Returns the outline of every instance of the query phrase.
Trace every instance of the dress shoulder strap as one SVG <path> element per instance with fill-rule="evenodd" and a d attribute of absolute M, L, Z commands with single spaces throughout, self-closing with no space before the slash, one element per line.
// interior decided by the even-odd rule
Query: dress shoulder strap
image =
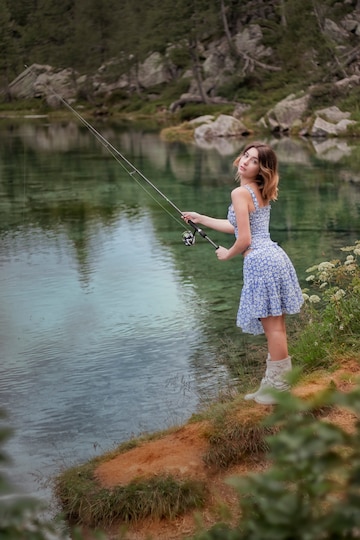
<path fill-rule="evenodd" d="M 255 193 L 251 187 L 247 185 L 243 186 L 250 192 L 254 205 L 256 211 L 259 207 L 259 204 L 256 196 Z"/>

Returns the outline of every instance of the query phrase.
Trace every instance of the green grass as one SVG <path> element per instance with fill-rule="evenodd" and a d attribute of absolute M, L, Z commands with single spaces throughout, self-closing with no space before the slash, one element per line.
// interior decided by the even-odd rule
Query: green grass
<path fill-rule="evenodd" d="M 139 521 L 146 518 L 167 519 L 173 519 L 191 509 L 201 508 L 206 501 L 207 493 L 205 485 L 201 482 L 194 480 L 178 480 L 169 475 L 135 480 L 126 485 L 108 489 L 101 486 L 94 477 L 94 463 L 89 464 L 67 470 L 56 479 L 55 486 L 55 493 L 61 504 L 63 513 L 70 524 L 74 523 L 94 528 L 101 527 L 109 527 L 115 522 L 129 523 Z"/>
<path fill-rule="evenodd" d="M 208 436 L 209 443 L 209 447 L 203 457 L 205 464 L 216 470 L 223 470 L 247 460 L 257 461 L 262 458 L 268 449 L 268 445 L 266 439 L 272 432 L 271 428 L 263 425 L 262 422 L 267 410 L 255 406 L 253 402 L 244 402 L 242 395 L 239 399 L 233 399 L 228 405 L 218 409 L 216 414 L 213 413 L 212 426 Z"/>

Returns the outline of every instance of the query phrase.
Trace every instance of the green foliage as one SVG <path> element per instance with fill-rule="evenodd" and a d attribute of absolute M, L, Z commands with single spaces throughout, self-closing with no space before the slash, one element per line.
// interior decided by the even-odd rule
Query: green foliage
<path fill-rule="evenodd" d="M 344 96 L 342 100 L 340 101 L 339 106 L 342 110 L 349 110 L 353 111 L 352 119 L 360 121 L 360 88 L 356 87 L 352 88 L 348 95 Z"/>
<path fill-rule="evenodd" d="M 176 65 L 178 69 L 179 69 L 183 70 L 191 66 L 190 65 L 189 56 L 187 52 L 183 47 L 175 45 L 175 46 L 170 47 L 168 54 L 169 60 Z"/>
<path fill-rule="evenodd" d="M 200 116 L 205 115 L 209 115 L 228 114 L 233 111 L 234 106 L 230 105 L 226 105 L 218 106 L 220 105 L 205 104 L 202 103 L 198 104 L 187 104 L 181 109 L 180 113 L 180 121 L 183 122 L 188 121 Z"/>
<path fill-rule="evenodd" d="M 8 8 L 5 0 L 0 0 L 0 48 L 1 52 L 0 61 L 0 81 L 4 83 L 5 87 L 16 73 L 16 61 L 18 52 L 17 43 L 13 38 L 14 28 L 14 23 L 11 18 L 11 14 Z"/>
<path fill-rule="evenodd" d="M 358 263 L 360 252 L 360 240 L 352 246 L 343 247 L 342 251 L 348 253 L 345 260 L 324 261 L 307 269 L 309 275 L 306 280 L 311 288 L 304 289 L 305 307 L 305 324 L 294 347 L 294 355 L 309 369 L 313 369 L 330 362 L 340 354 L 344 355 L 356 353 L 360 331 L 359 307 L 360 303 L 360 268 Z"/>
<path fill-rule="evenodd" d="M 320 107 L 332 106 L 336 100 L 338 100 L 342 96 L 342 92 L 335 84 L 331 83 L 325 83 L 323 84 L 314 85 L 310 90 L 310 98 L 308 107 L 310 111 L 314 111 Z"/>
<path fill-rule="evenodd" d="M 358 538 L 360 515 L 358 511 L 360 499 L 360 421 L 355 421 L 353 430 L 344 430 L 325 419 L 318 419 L 316 414 L 319 409 L 328 410 L 339 407 L 350 411 L 356 419 L 360 412 L 360 388 L 344 394 L 333 387 L 307 402 L 287 393 L 279 394 L 277 407 L 265 423 L 277 432 L 268 439 L 270 466 L 265 472 L 232 478 L 229 482 L 238 492 L 241 514 L 237 526 L 218 525 L 209 531 L 196 536 L 197 540 L 287 540 L 308 540 L 353 539 Z"/>
<path fill-rule="evenodd" d="M 330 38 L 323 28 L 326 18 L 334 20 L 341 16 L 335 6 L 328 2 L 318 2 L 314 0 L 304 0 L 300 3 L 296 0 L 284 0 L 278 4 L 279 22 L 275 25 L 268 25 L 265 34 L 267 41 L 275 50 L 280 65 L 286 65 L 286 70 L 281 71 L 286 73 L 290 81 L 301 83 L 302 79 L 307 81 L 307 86 L 318 81 L 324 82 L 330 79 L 329 74 L 339 70 L 336 58 L 336 45 Z M 341 7 L 346 10 L 352 6 Z M 343 72 L 338 74 L 343 77 Z"/>
<path fill-rule="evenodd" d="M 3 102 L 0 98 L 0 110 L 4 111 L 8 110 L 12 112 L 21 111 L 29 111 L 33 110 L 40 114 L 44 110 L 45 112 L 45 106 L 42 101 L 41 104 L 38 99 L 27 100 L 23 100 L 9 101 L 5 98 Z"/>
<path fill-rule="evenodd" d="M 62 526 L 55 522 L 51 522 L 41 517 L 44 507 L 36 499 L 17 494 L 4 472 L 0 472 L 0 495 L 1 499 L 0 510 L 0 536 L 1 540 L 50 540 L 64 540 L 68 537 Z M 12 432 L 7 426 L 0 425 L 0 446 L 2 446 L 8 439 Z M 0 454 L 0 465 L 1 471 L 4 471 L 4 467 L 9 465 L 10 461 L 7 455 L 1 451 Z M 0 409 L 0 421 L 5 420 L 5 414 Z"/>
<path fill-rule="evenodd" d="M 342 110 L 347 110 L 352 112 L 351 119 L 356 121 L 357 124 L 348 126 L 347 132 L 350 137 L 360 137 L 360 130 L 359 126 L 360 122 L 360 89 L 357 87 L 353 88 L 349 88 L 348 92 L 344 95 L 338 100 L 338 107 Z"/>
<path fill-rule="evenodd" d="M 161 52 L 171 64 L 172 77 L 179 80 L 187 69 L 191 69 L 200 94 L 205 94 L 202 87 L 204 48 L 208 43 L 220 39 L 225 40 L 251 24 L 258 24 L 262 30 L 264 47 L 272 49 L 271 56 L 257 59 L 249 67 L 247 59 L 233 51 L 229 53 L 237 64 L 229 79 L 216 90 L 217 94 L 231 101 L 244 100 L 248 103 L 256 100 L 261 106 L 271 106 L 275 101 L 270 94 L 280 89 L 287 94 L 311 84 L 345 76 L 337 56 L 339 50 L 322 28 L 326 18 L 337 21 L 355 8 L 351 3 L 330 2 L 287 0 L 272 2 L 261 2 L 226 0 L 214 2 L 179 0 L 125 0 L 121 2 L 114 0 L 65 0 L 60 3 L 56 0 L 17 0 L 0 0 L 0 40 L 2 55 L 0 62 L 0 75 L 5 86 L 23 69 L 24 63 L 42 63 L 62 67 L 69 66 L 83 73 L 102 68 L 102 75 L 109 83 L 132 70 L 135 74 L 140 64 L 153 51 Z M 279 67 L 279 71 L 270 71 L 256 61 Z M 139 111 L 139 103 L 128 106 L 134 111 Z M 352 46 L 351 34 L 344 46 Z M 126 108 L 124 100 L 119 110 Z"/>
<path fill-rule="evenodd" d="M 243 87 L 248 87 L 245 83 L 245 76 L 236 74 L 228 79 L 222 84 L 218 87 L 217 91 L 218 95 L 230 100 L 236 98 Z"/>
<path fill-rule="evenodd" d="M 173 101 L 178 100 L 179 96 L 188 91 L 190 83 L 189 79 L 183 78 L 178 80 L 171 83 L 166 84 L 161 94 L 162 100 L 169 104 Z"/>
<path fill-rule="evenodd" d="M 117 521 L 126 522 L 135 522 L 148 517 L 159 519 L 165 518 L 172 519 L 191 509 L 198 508 L 202 506 L 206 498 L 206 491 L 204 485 L 200 482 L 175 480 L 172 476 L 154 477 L 147 479 L 138 479 L 124 486 L 117 486 L 112 489 L 107 489 L 99 485 L 93 477 L 94 463 L 89 465 L 67 470 L 56 480 L 55 487 L 56 494 L 61 503 L 63 510 L 69 522 L 73 522 L 91 527 L 101 526 L 106 527 Z"/>

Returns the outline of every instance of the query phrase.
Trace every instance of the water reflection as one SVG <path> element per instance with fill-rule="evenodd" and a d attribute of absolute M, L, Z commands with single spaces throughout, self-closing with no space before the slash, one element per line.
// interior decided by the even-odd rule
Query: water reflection
<path fill-rule="evenodd" d="M 200 237 L 193 248 L 184 247 L 180 238 L 185 226 L 169 205 L 161 201 L 162 207 L 130 177 L 86 129 L 73 122 L 51 124 L 40 121 L 0 125 L 0 292 L 1 296 L 0 321 L 1 358 L 0 363 L 0 400 L 9 412 L 16 433 L 8 448 L 16 463 L 14 475 L 30 492 L 38 489 L 33 475 L 49 476 L 60 468 L 85 459 L 144 430 L 153 431 L 184 420 L 233 374 L 223 361 L 223 338 L 243 341 L 234 323 L 241 284 L 241 261 L 236 259 L 224 264 L 218 263 L 212 247 Z M 357 182 L 360 147 L 357 141 L 319 141 L 271 139 L 281 162 L 281 188 L 279 202 L 273 205 L 272 234 L 291 256 L 302 280 L 307 266 L 338 254 L 337 248 L 360 237 L 360 190 Z M 95 127 L 179 207 L 219 216 L 225 216 L 234 184 L 231 161 L 247 140 L 202 147 L 161 141 L 157 133 L 142 127 L 102 124 Z M 213 233 L 215 241 L 229 246 L 233 239 Z"/>

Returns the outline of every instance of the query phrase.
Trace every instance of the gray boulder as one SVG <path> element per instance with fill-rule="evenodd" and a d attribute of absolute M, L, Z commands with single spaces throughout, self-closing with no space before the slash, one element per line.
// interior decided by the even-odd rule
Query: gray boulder
<path fill-rule="evenodd" d="M 249 131 L 241 121 L 229 115 L 220 115 L 214 122 L 207 122 L 195 128 L 194 133 L 195 140 L 203 139 L 208 141 L 220 137 L 240 137 L 249 134 Z"/>
<path fill-rule="evenodd" d="M 139 67 L 138 72 L 138 82 L 142 87 L 146 88 L 169 82 L 171 79 L 171 75 L 170 71 L 167 67 L 164 57 L 158 52 L 152 52 L 146 59 Z"/>
<path fill-rule="evenodd" d="M 310 96 L 307 94 L 298 97 L 293 94 L 291 94 L 283 100 L 276 104 L 274 108 L 269 111 L 260 121 L 260 124 L 274 132 L 287 132 L 298 123 L 307 109 Z"/>
<path fill-rule="evenodd" d="M 273 50 L 269 47 L 265 47 L 262 42 L 263 38 L 263 34 L 261 28 L 258 24 L 251 24 L 247 26 L 241 31 L 237 33 L 234 37 L 234 41 L 236 49 L 239 54 L 245 53 L 253 58 L 257 58 L 257 59 L 271 56 Z"/>
<path fill-rule="evenodd" d="M 337 24 L 333 21 L 327 18 L 325 18 L 324 25 L 324 33 L 331 39 L 337 43 L 341 43 L 347 40 L 348 38 L 348 31 Z"/>
<path fill-rule="evenodd" d="M 313 137 L 321 137 L 346 135 L 348 126 L 356 124 L 356 122 L 349 119 L 351 113 L 347 112 L 342 112 L 338 107 L 334 106 L 316 111 L 316 117 L 309 134 Z"/>
<path fill-rule="evenodd" d="M 28 67 L 10 83 L 9 88 L 9 92 L 12 99 L 31 99 L 36 97 L 36 91 L 34 87 L 39 76 L 43 74 L 47 75 L 53 72 L 53 68 L 48 65 L 33 64 L 32 66 Z"/>
<path fill-rule="evenodd" d="M 316 116 L 323 118 L 329 122 L 336 124 L 342 120 L 348 119 L 352 115 L 348 112 L 344 112 L 340 110 L 337 106 L 333 106 L 318 110 L 315 112 Z"/>
<path fill-rule="evenodd" d="M 21 99 L 44 98 L 49 106 L 54 107 L 59 107 L 62 98 L 70 102 L 76 98 L 78 90 L 76 80 L 77 74 L 73 69 L 69 68 L 58 71 L 47 65 L 34 64 L 26 69 L 9 85 L 9 92 L 12 99 Z"/>
<path fill-rule="evenodd" d="M 203 115 L 199 117 L 197 117 L 189 121 L 189 124 L 193 126 L 198 126 L 204 124 L 209 124 L 213 122 L 214 122 L 215 118 L 213 115 Z"/>

